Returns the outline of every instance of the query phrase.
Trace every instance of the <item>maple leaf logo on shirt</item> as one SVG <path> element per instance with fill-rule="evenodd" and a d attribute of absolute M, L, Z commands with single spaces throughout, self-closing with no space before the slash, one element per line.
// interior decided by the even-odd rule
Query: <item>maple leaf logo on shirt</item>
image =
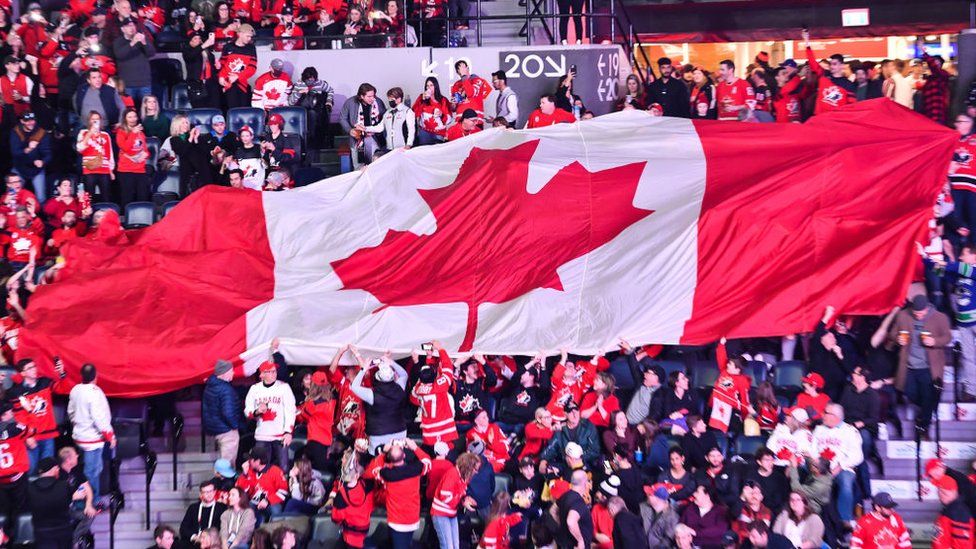
<path fill-rule="evenodd" d="M 837 454 L 829 447 L 820 452 L 820 457 L 828 461 L 833 461 Z"/>
<path fill-rule="evenodd" d="M 265 94 L 266 98 L 270 100 L 277 101 L 280 97 L 280 92 L 276 89 L 273 88 L 268 90 Z"/>
<path fill-rule="evenodd" d="M 391 230 L 377 247 L 359 249 L 347 258 L 331 263 L 346 289 L 360 289 L 370 292 L 384 307 L 442 303 L 465 303 L 468 307 L 467 331 L 459 350 L 471 350 L 477 331 L 478 306 L 483 303 L 504 303 L 538 288 L 563 290 L 557 268 L 606 244 L 626 228 L 654 212 L 633 207 L 637 186 L 646 162 L 638 162 L 591 173 L 578 160 L 564 167 L 536 194 L 527 193 L 528 170 L 540 141 L 535 139 L 507 150 L 472 149 L 453 183 L 443 188 L 418 190 L 436 219 L 437 229 L 430 236 Z"/>

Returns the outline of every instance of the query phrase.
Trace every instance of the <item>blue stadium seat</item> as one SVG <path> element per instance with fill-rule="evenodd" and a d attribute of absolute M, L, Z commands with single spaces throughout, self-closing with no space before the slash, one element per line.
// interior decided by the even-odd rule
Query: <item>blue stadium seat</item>
<path fill-rule="evenodd" d="M 199 108 L 195 109 L 191 109 L 187 114 L 192 128 L 193 126 L 204 125 L 209 131 L 211 128 L 211 119 L 216 115 L 222 115 L 223 113 L 220 109 L 208 108 Z"/>
<path fill-rule="evenodd" d="M 513 481 L 512 477 L 510 475 L 503 473 L 496 473 L 494 476 L 496 485 L 495 489 L 494 494 L 497 494 L 501 492 L 508 492 L 511 485 L 512 485 Z"/>
<path fill-rule="evenodd" d="M 304 139 L 307 131 L 307 110 L 303 107 L 279 107 L 271 110 L 271 114 L 278 114 L 282 116 L 284 120 L 284 126 L 282 131 L 300 136 Z"/>
<path fill-rule="evenodd" d="M 176 58 L 159 57 L 150 60 L 150 69 L 152 76 L 153 83 L 152 87 L 153 93 L 163 106 L 168 105 L 170 87 L 185 80 L 183 66 L 180 60 Z"/>
<path fill-rule="evenodd" d="M 32 546 L 35 542 L 32 518 L 31 514 L 22 514 L 17 516 L 16 521 L 15 530 L 12 537 L 14 541 L 15 546 L 20 547 Z"/>
<path fill-rule="evenodd" d="M 186 111 L 192 108 L 192 106 L 189 100 L 187 85 L 185 82 L 181 82 L 172 86 L 169 108 Z"/>
<path fill-rule="evenodd" d="M 655 360 L 653 363 L 661 367 L 665 373 L 665 378 L 660 381 L 667 384 L 667 380 L 672 372 L 677 371 L 683 372 L 687 374 L 687 367 L 683 362 L 663 360 L 665 361 L 659 361 Z"/>
<path fill-rule="evenodd" d="M 719 375 L 719 371 L 717 366 L 714 361 L 700 361 L 695 364 L 691 377 L 692 386 L 701 389 L 709 389 L 713 387 Z"/>
<path fill-rule="evenodd" d="M 155 220 L 155 207 L 153 202 L 133 202 L 126 205 L 125 212 L 125 226 L 128 228 L 137 228 L 146 227 L 153 224 Z"/>
<path fill-rule="evenodd" d="M 765 446 L 767 438 L 763 436 L 754 436 L 750 437 L 744 436 L 739 436 L 735 439 L 734 450 L 734 454 L 744 457 L 748 460 L 749 457 L 754 456 L 756 451 Z"/>
<path fill-rule="evenodd" d="M 236 133 L 239 133 L 240 128 L 246 125 L 251 127 L 254 132 L 256 142 L 264 130 L 265 114 L 264 110 L 258 108 L 244 107 L 230 109 L 227 114 L 227 123 L 230 130 Z"/>
<path fill-rule="evenodd" d="M 149 173 L 155 173 L 158 161 L 159 151 L 161 144 L 158 137 L 148 137 L 146 141 L 146 148 L 150 156 L 147 162 L 147 168 L 152 171 Z"/>
<path fill-rule="evenodd" d="M 774 366 L 772 374 L 773 384 L 777 390 L 789 393 L 798 393 L 802 388 L 802 379 L 805 375 L 806 371 L 806 364 L 802 361 L 783 361 L 778 363 Z"/>
<path fill-rule="evenodd" d="M 161 209 L 161 213 L 162 211 L 161 217 L 164 217 L 169 214 L 171 210 L 179 204 L 179 200 L 174 200 L 164 203 Z"/>
<path fill-rule="evenodd" d="M 93 212 L 95 212 L 106 209 L 114 210 L 117 213 L 121 215 L 122 213 L 121 207 L 119 205 L 112 202 L 100 202 L 92 205 Z"/>
<path fill-rule="evenodd" d="M 349 152 L 339 153 L 340 167 L 340 174 L 348 173 L 352 171 L 351 157 Z"/>
<path fill-rule="evenodd" d="M 168 193 L 178 197 L 180 189 L 180 179 L 178 171 L 172 170 L 166 172 L 162 175 L 162 179 L 155 191 L 158 194 Z"/>
<path fill-rule="evenodd" d="M 176 116 L 180 114 L 185 114 L 187 110 L 180 110 L 169 108 L 162 108 L 162 112 L 170 121 Z"/>

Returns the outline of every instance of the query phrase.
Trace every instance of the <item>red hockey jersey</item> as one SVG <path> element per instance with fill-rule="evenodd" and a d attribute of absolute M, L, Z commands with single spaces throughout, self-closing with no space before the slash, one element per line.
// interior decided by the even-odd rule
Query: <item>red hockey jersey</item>
<path fill-rule="evenodd" d="M 910 536 L 904 523 L 898 515 L 894 514 L 887 519 L 873 512 L 862 516 L 857 522 L 850 543 L 851 549 L 908 549 L 912 547 Z"/>
<path fill-rule="evenodd" d="M 288 483 L 281 469 L 276 465 L 268 465 L 264 471 L 258 472 L 249 467 L 244 473 L 239 476 L 236 485 L 244 490 L 248 495 L 252 503 L 256 504 L 263 500 L 267 500 L 270 506 L 283 503 L 289 494 Z"/>
<path fill-rule="evenodd" d="M 456 466 L 452 466 L 447 468 L 437 485 L 431 507 L 431 516 L 455 517 L 467 492 L 467 484 L 461 479 L 460 474 Z"/>
<path fill-rule="evenodd" d="M 419 407 L 420 418 L 424 444 L 430 446 L 439 441 L 450 442 L 458 438 L 455 420 L 455 409 L 452 391 L 455 381 L 453 364 L 446 351 L 440 350 L 439 355 L 438 375 L 432 383 L 417 383 L 411 392 L 410 398 L 411 402 Z"/>
<path fill-rule="evenodd" d="M 949 180 L 953 190 L 964 190 L 976 192 L 976 136 L 970 135 L 961 138 L 954 149 L 949 171 Z"/>
<path fill-rule="evenodd" d="M 464 79 L 456 81 L 452 86 L 451 91 L 451 100 L 455 105 L 455 113 L 461 115 L 467 109 L 473 109 L 480 117 L 484 117 L 484 101 L 492 91 L 492 87 L 490 83 L 484 79 L 473 74 Z"/>

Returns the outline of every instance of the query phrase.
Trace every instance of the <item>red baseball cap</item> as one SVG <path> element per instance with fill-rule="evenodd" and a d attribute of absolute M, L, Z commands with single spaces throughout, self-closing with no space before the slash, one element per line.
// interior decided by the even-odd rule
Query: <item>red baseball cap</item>
<path fill-rule="evenodd" d="M 278 368 L 275 363 L 271 361 L 264 361 L 259 367 L 259 372 L 274 371 Z"/>
<path fill-rule="evenodd" d="M 274 113 L 269 116 L 268 121 L 268 126 L 273 125 L 284 126 L 284 119 L 280 114 Z"/>
<path fill-rule="evenodd" d="M 328 382 L 328 378 L 325 372 L 321 371 L 317 371 L 312 374 L 311 382 L 316 385 L 326 385 Z"/>
<path fill-rule="evenodd" d="M 808 374 L 802 378 L 802 382 L 810 384 L 818 389 L 822 389 L 825 383 L 823 377 L 819 374 L 814 372 Z"/>

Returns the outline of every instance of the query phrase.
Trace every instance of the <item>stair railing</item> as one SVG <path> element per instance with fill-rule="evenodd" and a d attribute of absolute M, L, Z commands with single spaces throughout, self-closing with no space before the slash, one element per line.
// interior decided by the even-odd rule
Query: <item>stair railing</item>
<path fill-rule="evenodd" d="M 178 490 L 178 453 L 179 443 L 182 437 L 185 423 L 184 417 L 180 413 L 176 413 L 171 419 L 172 428 L 171 431 L 172 470 L 172 485 L 174 491 Z"/>
<path fill-rule="evenodd" d="M 918 501 L 922 501 L 923 498 L 922 493 L 922 472 L 921 459 L 922 461 L 921 452 L 922 432 L 916 424 L 914 431 L 914 433 L 916 452 L 915 458 L 916 472 L 916 488 Z"/>
<path fill-rule="evenodd" d="M 110 525 L 109 532 L 110 538 L 109 543 L 110 549 L 114 549 L 115 545 L 115 528 L 116 522 L 121 511 L 125 506 L 125 500 L 124 493 L 120 491 L 111 493 L 109 501 L 109 515 Z"/>
<path fill-rule="evenodd" d="M 151 482 L 154 476 L 158 462 L 157 454 L 153 451 L 148 449 L 144 455 L 145 469 L 145 500 L 146 512 L 145 529 L 148 530 L 151 528 Z"/>

